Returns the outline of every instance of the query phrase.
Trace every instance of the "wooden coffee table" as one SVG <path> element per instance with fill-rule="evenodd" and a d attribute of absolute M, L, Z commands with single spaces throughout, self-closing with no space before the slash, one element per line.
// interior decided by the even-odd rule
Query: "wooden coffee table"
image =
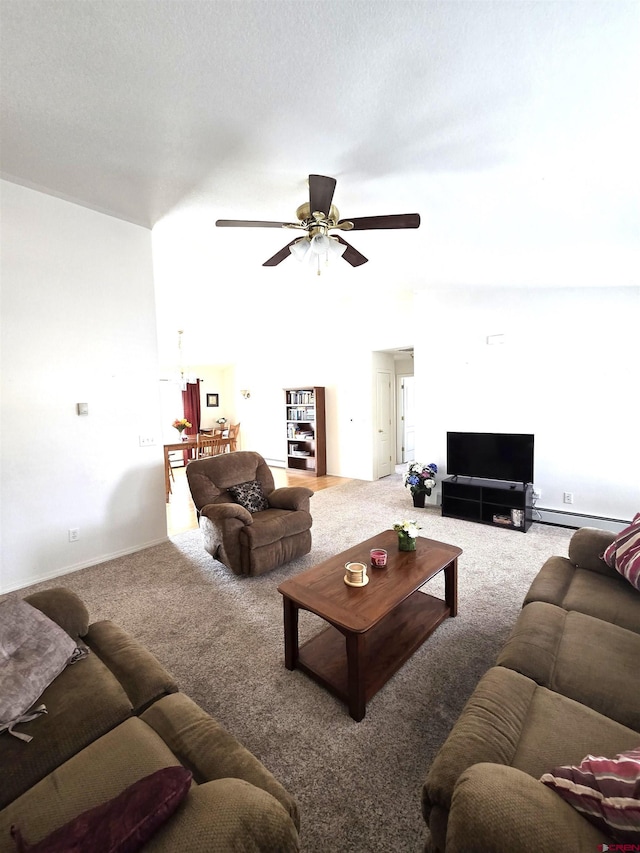
<path fill-rule="evenodd" d="M 283 595 L 285 664 L 288 670 L 300 669 L 346 703 L 353 719 L 360 722 L 365 716 L 366 704 L 447 617 L 457 616 L 457 558 L 462 552 L 460 548 L 418 536 L 416 552 L 399 552 L 396 532 L 389 530 L 359 544 L 282 583 L 277 589 Z M 300 647 L 298 640 L 298 609 L 310 611 L 329 623 L 328 627 Z M 348 560 L 364 562 L 368 567 L 369 583 L 363 587 L 352 587 L 344 584 L 345 564 Z M 441 571 L 445 572 L 445 601 L 422 592 L 419 588 Z M 388 550 L 388 564 L 386 568 L 369 567 L 371 548 L 382 548 Z"/>

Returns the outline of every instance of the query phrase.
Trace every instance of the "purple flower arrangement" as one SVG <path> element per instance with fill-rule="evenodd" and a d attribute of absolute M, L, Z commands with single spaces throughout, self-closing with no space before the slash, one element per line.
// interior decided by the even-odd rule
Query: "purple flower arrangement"
<path fill-rule="evenodd" d="M 439 469 L 435 463 L 429 463 L 425 465 L 417 462 L 409 462 L 403 477 L 405 487 L 410 488 L 412 495 L 420 492 L 424 492 L 430 497 L 432 489 L 436 486 L 435 475 Z"/>

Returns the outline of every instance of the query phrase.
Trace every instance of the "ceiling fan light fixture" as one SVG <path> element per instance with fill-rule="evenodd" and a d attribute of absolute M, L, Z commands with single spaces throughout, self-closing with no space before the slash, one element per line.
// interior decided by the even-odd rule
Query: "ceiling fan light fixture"
<path fill-rule="evenodd" d="M 248 220 L 216 220 L 216 226 L 231 227 L 260 227 L 293 229 L 306 232 L 304 237 L 290 242 L 263 263 L 264 268 L 277 266 L 291 254 L 300 261 L 315 259 L 320 275 L 320 258 L 341 257 L 354 268 L 367 262 L 367 258 L 343 239 L 330 236 L 330 231 L 335 230 L 345 231 L 418 228 L 420 224 L 420 215 L 416 213 L 369 216 L 341 220 L 338 210 L 332 202 L 336 183 L 336 178 L 313 174 L 309 178 L 309 200 L 298 207 L 296 214 L 298 222 L 288 222 Z"/>
<path fill-rule="evenodd" d="M 325 233 L 315 234 L 311 241 L 311 251 L 315 254 L 319 255 L 327 253 L 329 251 L 330 243 L 330 239 Z"/>
<path fill-rule="evenodd" d="M 302 262 L 305 258 L 310 249 L 311 241 L 309 237 L 304 237 L 292 244 L 289 248 L 290 253 L 299 261 Z"/>

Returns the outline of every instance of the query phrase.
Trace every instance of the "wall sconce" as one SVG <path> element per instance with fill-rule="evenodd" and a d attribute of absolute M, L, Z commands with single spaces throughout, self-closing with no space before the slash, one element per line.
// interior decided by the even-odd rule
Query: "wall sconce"
<path fill-rule="evenodd" d="M 244 399 L 249 399 L 251 395 L 250 396 L 250 391 L 245 389 L 240 391 L 241 394 Z"/>

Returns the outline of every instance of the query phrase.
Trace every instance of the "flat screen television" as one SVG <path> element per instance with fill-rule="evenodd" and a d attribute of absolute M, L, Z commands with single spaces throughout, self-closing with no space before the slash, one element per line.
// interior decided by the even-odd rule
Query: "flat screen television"
<path fill-rule="evenodd" d="M 450 475 L 464 476 L 523 483 L 534 483 L 534 434 L 475 433 L 469 432 L 447 432 L 447 470 Z"/>

